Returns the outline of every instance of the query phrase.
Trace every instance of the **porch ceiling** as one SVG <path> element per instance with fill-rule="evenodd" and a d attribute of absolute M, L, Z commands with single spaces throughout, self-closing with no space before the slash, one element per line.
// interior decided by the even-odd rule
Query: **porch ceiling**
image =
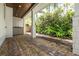
<path fill-rule="evenodd" d="M 13 9 L 13 16 L 21 18 L 31 9 L 29 8 L 33 8 L 31 7 L 36 3 L 6 3 L 6 6 L 14 8 Z"/>

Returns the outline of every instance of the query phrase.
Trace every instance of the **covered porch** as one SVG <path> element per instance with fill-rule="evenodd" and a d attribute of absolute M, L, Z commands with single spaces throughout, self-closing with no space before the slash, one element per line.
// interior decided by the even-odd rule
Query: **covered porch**
<path fill-rule="evenodd" d="M 47 55 L 52 56 L 72 56 L 76 55 L 75 56 L 79 55 L 79 35 L 78 37 L 79 31 L 79 22 L 78 24 L 79 20 L 78 21 L 79 17 L 79 4 L 74 4 L 75 16 L 74 14 L 73 21 L 73 25 L 72 23 L 73 27 L 73 40 L 58 40 L 58 37 L 57 39 L 54 37 L 43 35 L 42 34 L 36 35 L 37 34 L 36 31 L 36 24 L 35 20 L 36 22 L 35 14 L 40 10 L 49 5 L 51 4 L 47 3 L 49 4 L 42 4 L 44 3 L 40 4 L 41 3 L 35 4 L 36 3 L 28 4 L 29 3 L 25 4 L 27 3 L 23 4 L 12 4 L 14 3 L 10 4 L 9 3 L 7 4 L 0 4 L 1 8 L 2 7 L 1 11 L 2 9 L 1 13 L 2 11 L 4 12 L 0 15 L 2 15 L 2 19 L 4 20 L 3 22 L 4 28 L 1 28 L 2 31 L 0 32 L 2 36 L 3 35 L 0 39 L 1 40 L 0 43 L 1 41 L 0 46 L 1 46 L 0 49 L 0 55 L 13 56 L 29 56 L 27 55 L 34 56 L 32 55 L 37 56 L 35 55 L 40 56 L 47 56 L 45 55 L 49 56 Z M 24 22 L 25 22 L 25 19 L 29 16 L 30 16 L 31 23 L 31 27 L 30 34 L 27 33 L 29 32 L 26 32 L 26 27 L 24 26 L 26 26 Z M 8 13 L 10 14 L 8 17 Z M 3 31 L 4 29 L 4 33 L 2 33 Z M 10 11 L 11 13 L 8 12 Z M 25 17 L 26 15 L 27 17 Z"/>

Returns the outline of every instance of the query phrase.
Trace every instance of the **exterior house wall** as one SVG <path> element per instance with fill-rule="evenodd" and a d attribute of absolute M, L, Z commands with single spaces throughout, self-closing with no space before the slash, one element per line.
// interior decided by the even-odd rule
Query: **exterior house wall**
<path fill-rule="evenodd" d="M 13 18 L 13 27 L 23 27 L 23 19 L 22 18 L 14 17 Z"/>
<path fill-rule="evenodd" d="M 23 30 L 24 28 L 23 24 L 24 22 L 22 18 L 14 17 L 13 18 L 13 35 L 17 35 L 24 34 Z"/>
<path fill-rule="evenodd" d="M 5 39 L 5 26 L 4 13 L 4 4 L 0 4 L 0 47 Z"/>
<path fill-rule="evenodd" d="M 6 30 L 6 38 L 14 36 L 13 35 L 13 8 L 9 7 L 6 6 L 5 9 L 5 18 Z"/>

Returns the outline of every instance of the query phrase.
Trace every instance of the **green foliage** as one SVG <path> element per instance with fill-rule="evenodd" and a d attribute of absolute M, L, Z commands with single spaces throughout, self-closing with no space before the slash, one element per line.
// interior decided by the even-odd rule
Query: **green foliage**
<path fill-rule="evenodd" d="M 74 11 L 73 13 L 72 9 L 67 10 L 65 14 L 64 11 L 64 9 L 62 8 L 56 8 L 53 13 L 45 13 L 44 15 L 40 16 L 37 22 L 36 23 L 36 31 L 39 33 L 53 36 L 57 37 L 66 38 L 71 38 L 72 36 L 72 18 L 74 14 Z"/>

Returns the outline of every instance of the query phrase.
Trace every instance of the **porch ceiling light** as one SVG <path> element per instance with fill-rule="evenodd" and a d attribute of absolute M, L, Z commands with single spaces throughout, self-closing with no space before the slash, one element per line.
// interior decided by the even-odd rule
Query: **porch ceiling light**
<path fill-rule="evenodd" d="M 20 8 L 23 6 L 19 5 L 19 9 Z"/>

